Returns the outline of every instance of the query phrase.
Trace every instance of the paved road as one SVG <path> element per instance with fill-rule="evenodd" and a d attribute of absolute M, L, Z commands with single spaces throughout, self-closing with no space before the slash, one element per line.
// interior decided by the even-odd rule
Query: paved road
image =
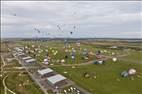
<path fill-rule="evenodd" d="M 4 94 L 7 94 L 7 89 L 5 84 L 5 80 L 7 76 L 5 76 L 2 81 L 3 82 L 4 90 Z"/>
<path fill-rule="evenodd" d="M 67 64 L 55 65 L 49 65 L 47 66 L 52 67 L 65 66 L 77 66 L 86 65 L 93 64 L 94 60 L 90 61 L 89 61 L 85 63 L 75 64 Z"/>
<path fill-rule="evenodd" d="M 90 61 L 89 61 L 85 63 L 73 64 L 68 64 L 56 65 L 47 65 L 50 67 L 54 67 L 67 66 L 77 66 L 88 65 L 93 64 L 94 60 Z M 112 56 L 105 56 L 105 58 L 101 60 L 108 60 L 113 58 L 113 56 Z M 115 56 L 118 58 L 127 56 L 129 54 L 125 54 L 123 55 Z"/>
<path fill-rule="evenodd" d="M 36 79 L 30 71 L 29 73 L 29 68 L 26 68 L 28 67 L 24 65 L 23 62 L 22 62 L 16 57 L 15 57 L 17 61 L 18 59 L 19 64 L 21 64 L 24 68 L 26 71 L 30 76 L 36 83 L 36 84 L 40 86 L 40 87 L 44 93 L 44 94 L 48 94 L 47 89 L 42 86 L 39 81 L 39 80 Z"/>
<path fill-rule="evenodd" d="M 25 71 L 15 71 L 12 70 L 8 71 L 2 71 L 5 72 L 27 72 Z"/>
<path fill-rule="evenodd" d="M 77 85 L 74 86 L 85 94 L 91 94 L 91 93 L 82 88 Z"/>
<path fill-rule="evenodd" d="M 34 75 L 30 72 L 29 71 L 30 68 L 32 69 L 32 66 L 30 67 L 28 67 L 23 64 L 23 62 L 22 62 L 17 58 L 15 57 L 18 61 L 23 67 L 24 69 L 25 67 L 25 69 L 34 81 L 38 84 L 45 94 L 49 94 L 47 92 L 47 90 L 44 86 L 43 88 L 43 84 L 42 86 L 38 79 L 36 79 Z M 86 94 L 91 94 L 89 92 L 82 88 L 76 85 L 75 84 L 76 87 Z M 90 61 L 87 63 L 91 63 L 90 64 L 94 61 Z M 85 63 L 82 63 L 82 65 L 85 65 Z M 37 68 L 36 66 L 35 68 Z M 68 66 L 69 66 L 69 65 L 68 64 Z M 71 65 L 70 64 L 70 66 L 71 66 Z M 39 67 L 38 66 L 38 68 L 39 68 Z"/>
<path fill-rule="evenodd" d="M 16 69 L 21 70 L 26 68 L 24 67 L 14 67 L 8 68 L 10 67 L 6 67 L 3 69 Z M 29 69 L 39 69 L 39 67 L 32 66 L 34 67 L 30 66 L 32 67 L 26 67 Z"/>
<path fill-rule="evenodd" d="M 6 64 L 2 55 L 1 54 L 2 63 L 3 63 L 1 67 L 1 72 L 3 72 L 3 68 Z"/>

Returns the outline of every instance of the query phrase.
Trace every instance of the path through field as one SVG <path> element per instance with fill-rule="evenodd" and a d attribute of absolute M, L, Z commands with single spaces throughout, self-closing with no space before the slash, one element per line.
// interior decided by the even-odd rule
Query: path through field
<path fill-rule="evenodd" d="M 17 94 L 11 90 L 6 86 L 5 81 L 8 76 L 8 75 L 4 77 L 2 81 L 3 82 L 4 90 L 5 94 L 7 94 L 7 91 L 11 92 L 13 94 Z M 2 72 L 3 74 L 3 71 L 4 73 L 3 68 L 6 64 L 2 55 L 1 56 L 1 57 L 3 64 L 1 68 Z"/>
<path fill-rule="evenodd" d="M 75 64 L 67 64 L 55 65 L 48 65 L 51 67 L 56 67 L 60 66 L 58 67 L 63 66 L 77 66 L 88 65 L 93 64 L 94 60 L 90 61 L 89 61 L 85 63 Z M 106 57 L 102 60 L 108 60 L 113 58 L 113 56 L 104 56 Z M 125 54 L 117 56 L 117 58 L 119 58 L 127 56 L 129 54 Z"/>

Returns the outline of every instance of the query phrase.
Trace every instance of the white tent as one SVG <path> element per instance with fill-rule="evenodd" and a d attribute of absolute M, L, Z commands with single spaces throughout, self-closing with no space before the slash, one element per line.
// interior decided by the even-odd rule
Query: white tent
<path fill-rule="evenodd" d="M 18 56 L 26 55 L 24 53 L 17 53 Z"/>
<path fill-rule="evenodd" d="M 103 61 L 99 60 L 98 62 L 99 64 L 103 64 Z"/>
<path fill-rule="evenodd" d="M 114 57 L 113 59 L 112 57 L 113 62 L 116 62 L 117 60 L 118 59 Z"/>
<path fill-rule="evenodd" d="M 44 62 L 47 62 L 49 60 L 46 58 L 45 57 Z"/>
<path fill-rule="evenodd" d="M 29 59 L 24 61 L 27 63 L 35 62 L 37 60 L 33 59 Z"/>
<path fill-rule="evenodd" d="M 64 63 L 66 61 L 63 59 L 62 58 L 61 63 Z"/>
<path fill-rule="evenodd" d="M 23 60 L 30 59 L 32 58 L 29 56 L 24 57 L 22 58 Z"/>
<path fill-rule="evenodd" d="M 58 82 L 62 81 L 66 79 L 67 78 L 59 74 L 56 75 L 52 76 L 47 78 L 47 79 L 50 83 L 54 85 L 55 84 Z"/>
<path fill-rule="evenodd" d="M 16 47 L 14 49 L 19 52 L 22 52 L 24 50 L 20 49 L 22 48 Z"/>
<path fill-rule="evenodd" d="M 136 70 L 132 68 L 128 70 L 128 74 L 131 75 L 132 75 L 136 74 Z"/>
<path fill-rule="evenodd" d="M 49 68 L 45 68 L 47 69 L 38 70 L 38 73 L 41 75 L 43 75 L 53 72 L 53 70 Z"/>

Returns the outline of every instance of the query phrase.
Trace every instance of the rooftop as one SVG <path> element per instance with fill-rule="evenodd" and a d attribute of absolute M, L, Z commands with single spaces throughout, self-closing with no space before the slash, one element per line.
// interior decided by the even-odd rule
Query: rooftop
<path fill-rule="evenodd" d="M 17 53 L 18 56 L 25 55 L 24 53 Z"/>
<path fill-rule="evenodd" d="M 18 47 L 13 48 L 17 51 L 24 51 Z"/>
<path fill-rule="evenodd" d="M 30 59 L 32 58 L 29 56 L 24 57 L 22 58 L 23 60 Z"/>
<path fill-rule="evenodd" d="M 36 61 L 36 60 L 32 58 L 24 61 L 28 63 L 32 62 Z"/>
<path fill-rule="evenodd" d="M 59 74 L 56 75 L 52 76 L 47 78 L 47 80 L 51 82 L 52 84 L 56 84 L 58 82 L 62 81 L 66 79 L 67 78 Z"/>
<path fill-rule="evenodd" d="M 49 68 L 45 68 L 47 69 L 38 70 L 38 73 L 42 75 L 52 72 L 53 72 L 53 70 Z"/>

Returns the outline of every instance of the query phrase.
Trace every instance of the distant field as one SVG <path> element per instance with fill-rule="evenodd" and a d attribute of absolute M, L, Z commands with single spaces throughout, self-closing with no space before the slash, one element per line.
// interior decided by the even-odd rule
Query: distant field
<path fill-rule="evenodd" d="M 40 42 L 32 42 L 26 41 L 28 42 L 23 42 L 19 43 L 22 44 L 24 46 L 28 46 L 32 49 L 30 50 L 34 50 L 34 48 L 32 48 L 32 45 L 35 45 L 36 47 L 40 46 L 40 48 L 44 51 L 40 53 L 36 52 L 35 51 L 36 55 L 40 55 L 35 57 L 37 59 L 38 63 L 44 62 L 43 61 L 47 53 L 46 50 L 48 50 L 48 53 L 50 57 L 54 60 L 58 60 L 65 59 L 65 55 L 69 55 L 69 57 L 67 61 L 67 62 L 64 63 L 69 64 L 67 63 L 71 64 L 80 63 L 84 63 L 88 61 L 90 61 L 96 59 L 96 57 L 92 55 L 89 55 L 89 59 L 87 60 L 85 60 L 80 57 L 84 56 L 82 55 L 83 49 L 87 49 L 89 52 L 93 52 L 94 54 L 98 51 L 100 50 L 104 51 L 102 50 L 106 50 L 109 52 L 103 54 L 105 55 L 112 56 L 112 53 L 116 53 L 114 54 L 117 55 L 126 54 L 122 51 L 117 49 L 111 49 L 99 48 L 94 45 L 93 46 L 91 45 L 81 43 L 80 48 L 76 46 L 76 45 L 75 41 L 74 43 L 70 43 L 68 44 L 72 47 L 67 50 L 71 50 L 71 48 L 75 48 L 77 52 L 76 53 L 76 57 L 74 63 L 72 60 L 69 52 L 67 53 L 65 52 L 63 46 L 64 48 L 64 42 L 62 41 L 56 41 Z M 57 55 L 53 55 L 52 50 L 56 50 L 58 51 Z M 52 62 L 52 61 L 49 63 L 58 64 L 60 63 Z M 30 55 L 33 56 L 32 52 Z M 51 48 L 53 49 L 50 49 Z"/>

